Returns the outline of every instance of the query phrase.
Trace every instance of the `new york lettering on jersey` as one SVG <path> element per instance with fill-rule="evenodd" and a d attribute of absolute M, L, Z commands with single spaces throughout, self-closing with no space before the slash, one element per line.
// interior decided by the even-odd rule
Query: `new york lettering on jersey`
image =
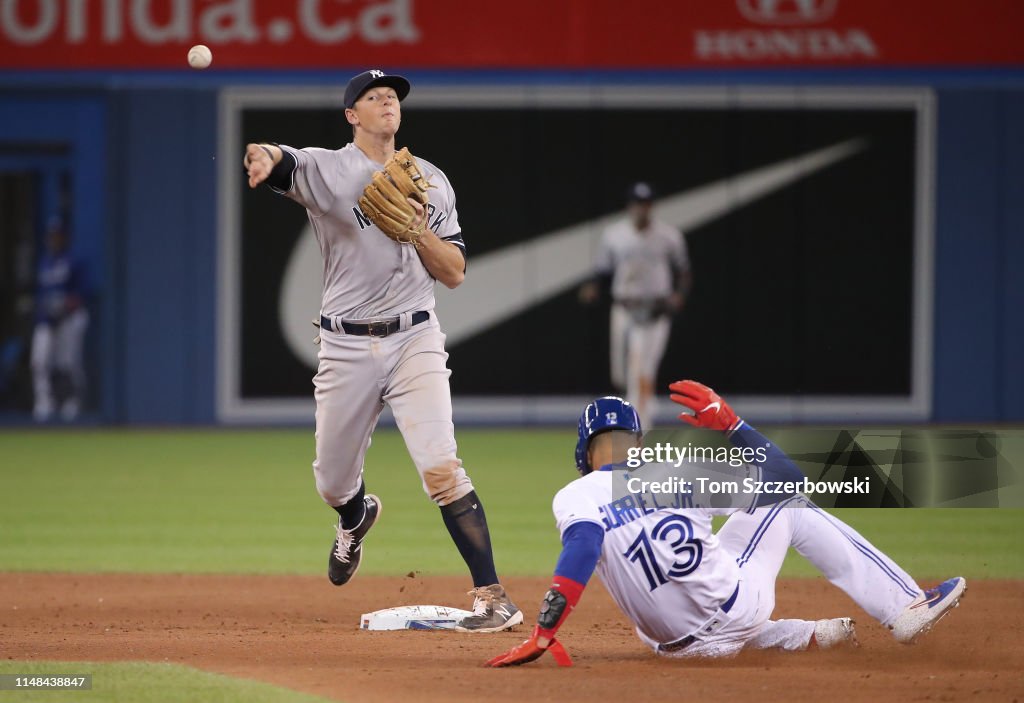
<path fill-rule="evenodd" d="M 428 225 L 429 229 L 435 233 L 440 235 L 440 227 L 449 217 L 449 213 L 444 210 L 438 208 L 432 203 L 426 204 Z M 356 223 L 360 230 L 364 230 L 368 227 L 373 226 L 372 222 L 362 211 L 358 206 L 353 206 L 352 210 Z"/>

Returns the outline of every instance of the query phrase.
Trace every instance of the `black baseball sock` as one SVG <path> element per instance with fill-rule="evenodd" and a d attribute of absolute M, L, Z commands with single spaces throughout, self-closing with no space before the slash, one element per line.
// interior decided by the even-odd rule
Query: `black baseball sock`
<path fill-rule="evenodd" d="M 365 506 L 364 502 L 365 490 L 365 483 L 361 481 L 357 494 L 347 502 L 339 506 L 333 506 L 341 517 L 342 526 L 347 529 L 351 529 L 359 525 L 363 518 L 365 513 Z"/>
<path fill-rule="evenodd" d="M 498 583 L 487 522 L 483 506 L 474 490 L 465 496 L 440 508 L 445 525 L 470 571 L 473 581 L 474 587 L 486 586 Z"/>

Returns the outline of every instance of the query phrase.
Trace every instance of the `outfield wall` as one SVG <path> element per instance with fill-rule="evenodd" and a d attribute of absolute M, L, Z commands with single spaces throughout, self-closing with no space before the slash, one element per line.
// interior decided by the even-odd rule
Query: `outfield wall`
<path fill-rule="evenodd" d="M 259 74 L 226 72 L 218 74 L 7 73 L 0 75 L 0 115 L 8 144 L 62 141 L 71 145 L 76 246 L 95 268 L 97 284 L 91 356 L 99 382 L 94 394 L 100 420 L 121 423 L 207 423 L 217 421 L 218 229 L 220 225 L 218 117 L 222 90 L 231 86 L 304 86 L 332 92 L 350 71 Z M 924 89 L 934 95 L 934 253 L 929 371 L 930 395 L 924 418 L 936 421 L 1018 421 L 1024 419 L 1024 330 L 1019 311 L 1024 308 L 1024 284 L 1016 273 L 1024 264 L 1024 79 L 1020 71 L 868 71 L 708 73 L 704 72 L 612 73 L 593 72 L 496 74 L 407 71 L 417 88 L 442 88 L 472 83 L 482 88 L 654 84 L 685 89 L 735 86 Z M 854 419 L 871 421 L 870 413 L 855 413 Z"/>

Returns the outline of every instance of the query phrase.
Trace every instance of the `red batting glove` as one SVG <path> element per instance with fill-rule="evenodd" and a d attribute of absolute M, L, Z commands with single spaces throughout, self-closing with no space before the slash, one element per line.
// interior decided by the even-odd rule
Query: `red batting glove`
<path fill-rule="evenodd" d="M 709 387 L 692 380 L 684 380 L 671 383 L 668 388 L 673 392 L 670 396 L 671 400 L 693 411 L 693 413 L 680 413 L 679 419 L 694 426 L 728 432 L 737 428 L 741 421 L 725 401 Z"/>
<path fill-rule="evenodd" d="M 551 652 L 558 666 L 568 667 L 572 665 L 572 661 L 568 653 L 557 639 L 551 639 L 545 648 L 538 645 L 538 639 L 541 627 L 537 626 L 529 639 L 508 651 L 486 662 L 485 667 L 501 667 L 521 665 L 536 660 L 547 651 Z"/>

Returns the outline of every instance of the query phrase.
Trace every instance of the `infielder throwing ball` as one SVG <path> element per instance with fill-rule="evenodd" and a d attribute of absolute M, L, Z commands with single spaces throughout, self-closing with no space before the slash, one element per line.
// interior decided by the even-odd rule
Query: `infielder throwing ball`
<path fill-rule="evenodd" d="M 605 397 L 588 404 L 579 421 L 576 458 L 581 477 L 560 490 L 552 505 L 563 544 L 551 587 L 542 602 L 537 624 L 529 640 L 488 662 L 490 666 L 516 665 L 532 661 L 550 649 L 560 665 L 572 664 L 555 634 L 576 605 L 595 567 L 613 599 L 634 624 L 639 638 L 660 655 L 674 657 L 718 657 L 736 654 L 745 647 L 802 650 L 815 645 L 823 648 L 856 641 L 851 618 L 810 621 L 769 619 L 775 605 L 775 582 L 789 546 L 793 547 L 868 613 L 889 628 L 898 642 L 911 643 L 959 603 L 967 583 L 958 576 L 925 591 L 902 569 L 849 526 L 814 505 L 802 495 L 756 496 L 747 510 L 697 505 L 675 508 L 629 507 L 611 505 L 613 470 L 628 459 L 628 448 L 640 445 L 641 425 L 633 407 L 619 398 Z M 694 411 L 679 416 L 694 426 L 725 431 L 737 447 L 766 447 L 766 460 L 757 468 L 765 481 L 802 481 L 804 476 L 789 458 L 739 417 L 713 390 L 691 380 L 672 383 L 672 400 Z M 732 514 L 716 536 L 711 529 L 711 515 Z"/>
<path fill-rule="evenodd" d="M 442 170 L 403 149 L 396 153 L 395 140 L 401 121 L 401 102 L 411 90 L 407 79 L 372 69 L 351 78 L 344 95 L 344 116 L 353 129 L 353 142 L 340 149 L 297 148 L 269 143 L 248 143 L 244 159 L 251 188 L 263 182 L 306 208 L 324 259 L 319 366 L 315 379 L 316 421 L 316 457 L 313 466 L 318 493 L 340 515 L 327 573 L 335 585 L 347 584 L 360 566 L 364 538 L 381 514 L 381 499 L 364 491 L 364 457 L 384 403 L 389 404 L 429 497 L 440 507 L 441 515 L 473 578 L 474 614 L 458 622 L 458 630 L 484 632 L 502 631 L 522 622 L 522 616 L 498 582 L 484 508 L 456 452 L 444 338 L 434 312 L 434 280 L 454 289 L 465 279 L 465 250 L 452 187 Z"/>

